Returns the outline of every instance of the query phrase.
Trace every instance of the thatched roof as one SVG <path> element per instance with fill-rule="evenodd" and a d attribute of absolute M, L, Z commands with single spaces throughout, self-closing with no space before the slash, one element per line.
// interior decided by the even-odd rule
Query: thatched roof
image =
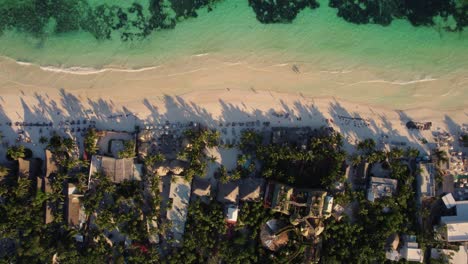
<path fill-rule="evenodd" d="M 218 185 L 218 189 L 217 200 L 222 203 L 232 203 L 237 204 L 239 200 L 239 184 L 236 180 L 236 182 L 230 182 L 223 184 L 224 183 L 219 183 Z"/>
<path fill-rule="evenodd" d="M 91 175 L 94 172 L 101 172 L 113 182 L 119 183 L 125 180 L 141 180 L 141 177 L 138 164 L 135 164 L 133 159 L 131 158 L 117 159 L 110 157 L 95 155 L 92 158 L 90 171 Z"/>
<path fill-rule="evenodd" d="M 250 178 L 242 180 L 242 181 L 240 185 L 240 200 L 245 201 L 256 201 L 260 199 L 261 199 L 263 191 L 264 184 L 264 180 L 261 178 Z"/>
<path fill-rule="evenodd" d="M 209 197 L 211 193 L 212 186 L 210 181 L 196 177 L 195 177 L 192 182 L 192 196 L 197 197 Z"/>
<path fill-rule="evenodd" d="M 36 159 L 27 160 L 20 158 L 18 160 L 18 169 L 19 167 L 18 173 L 18 177 L 21 178 L 31 179 L 35 179 L 38 174 L 39 176 L 40 164 L 40 160 Z"/>
<path fill-rule="evenodd" d="M 53 157 L 53 155 L 51 151 L 49 150 L 45 150 L 45 177 L 47 177 L 47 178 L 54 174 L 56 174 L 58 171 L 58 167 Z"/>

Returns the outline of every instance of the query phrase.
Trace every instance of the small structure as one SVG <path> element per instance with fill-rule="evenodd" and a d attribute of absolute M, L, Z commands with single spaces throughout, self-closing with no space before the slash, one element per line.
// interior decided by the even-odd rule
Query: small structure
<path fill-rule="evenodd" d="M 97 144 L 99 149 L 98 153 L 101 155 L 105 155 L 115 157 L 113 158 L 118 158 L 118 153 L 126 148 L 125 147 L 124 142 L 129 141 L 133 141 L 135 144 L 135 136 L 130 133 L 126 132 L 106 131 L 97 131 L 99 138 Z"/>
<path fill-rule="evenodd" d="M 397 183 L 398 181 L 394 179 L 383 178 L 371 177 L 369 187 L 367 193 L 367 199 L 372 202 L 373 202 L 378 199 L 385 197 L 389 197 L 393 196 L 396 191 L 397 187 Z"/>
<path fill-rule="evenodd" d="M 423 263 L 424 256 L 423 251 L 423 250 L 418 247 L 418 243 L 416 243 L 416 237 L 414 236 L 406 236 L 405 243 L 401 250 L 400 251 L 401 258 L 403 258 L 410 262 L 418 262 Z"/>
<path fill-rule="evenodd" d="M 263 195 L 263 191 L 264 181 L 262 178 L 246 178 L 248 179 L 243 179 L 240 183 L 240 200 L 245 201 L 256 201 L 260 200 Z"/>
<path fill-rule="evenodd" d="M 327 218 L 331 216 L 333 208 L 333 196 L 326 196 L 325 199 L 323 210 L 323 214 L 325 218 Z"/>
<path fill-rule="evenodd" d="M 171 176 L 174 178 L 171 181 L 169 197 L 170 201 L 172 201 L 172 205 L 167 211 L 167 219 L 172 222 L 171 232 L 172 232 L 175 241 L 174 244 L 179 246 L 182 240 L 185 228 L 185 224 L 187 217 L 188 205 L 190 200 L 191 186 L 183 177 L 179 176 Z"/>
<path fill-rule="evenodd" d="M 199 199 L 205 203 L 209 203 L 211 196 L 211 192 L 212 186 L 210 181 L 196 177 L 192 180 L 192 193 L 191 198 L 192 200 Z"/>
<path fill-rule="evenodd" d="M 239 212 L 239 210 L 238 206 L 234 205 L 228 205 L 226 208 L 226 222 L 230 224 L 236 224 Z"/>
<path fill-rule="evenodd" d="M 223 183 L 219 183 L 218 185 L 218 189 L 217 200 L 222 203 L 227 204 L 238 204 L 239 198 L 239 185 L 237 181 L 231 181 L 233 182 Z"/>
<path fill-rule="evenodd" d="M 113 182 L 115 183 L 119 183 L 125 180 L 141 180 L 142 172 L 142 168 L 141 164 L 135 164 L 134 159 L 130 158 L 118 159 L 115 158 L 96 155 L 94 155 L 91 161 L 90 172 L 89 176 L 92 177 L 92 175 L 98 172 L 101 172 Z"/>
<path fill-rule="evenodd" d="M 441 223 L 446 227 L 443 235 L 448 242 L 461 242 L 468 241 L 468 201 L 455 201 L 456 216 L 445 216 L 441 217 Z"/>
<path fill-rule="evenodd" d="M 66 209 L 67 215 L 67 221 L 69 226 L 72 227 L 79 229 L 84 222 L 86 221 L 86 217 L 84 211 L 84 210 L 81 199 L 82 199 L 83 195 L 79 193 L 75 185 L 69 183 L 68 186 L 68 192 L 67 211 Z"/>
<path fill-rule="evenodd" d="M 49 178 L 55 176 L 55 175 L 58 171 L 58 167 L 53 156 L 52 152 L 49 150 L 45 150 L 45 170 L 44 177 Z"/>
<path fill-rule="evenodd" d="M 387 239 L 385 247 L 386 251 L 386 259 L 393 261 L 398 261 L 400 258 L 400 253 L 397 251 L 400 239 L 399 238 L 398 234 L 395 233 L 395 234 L 390 235 Z"/>
<path fill-rule="evenodd" d="M 452 194 L 453 193 L 448 193 L 442 197 L 442 200 L 447 209 L 450 209 L 456 206 L 456 202 Z"/>
<path fill-rule="evenodd" d="M 336 204 L 333 208 L 332 215 L 335 219 L 339 221 L 340 220 L 341 220 L 343 214 L 345 210 L 346 209 L 342 206 L 338 204 Z"/>

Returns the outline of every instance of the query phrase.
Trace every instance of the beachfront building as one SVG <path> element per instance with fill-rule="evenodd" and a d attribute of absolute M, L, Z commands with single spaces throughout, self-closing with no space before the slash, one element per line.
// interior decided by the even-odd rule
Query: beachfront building
<path fill-rule="evenodd" d="M 138 156 L 142 159 L 149 155 L 162 154 L 168 159 L 176 159 L 179 152 L 184 148 L 189 147 L 189 143 L 182 132 L 188 127 L 184 126 L 182 130 L 182 124 L 165 124 L 163 125 L 159 125 L 142 130 L 137 134 Z M 194 126 L 189 129 L 199 130 L 199 126 Z"/>
<path fill-rule="evenodd" d="M 385 197 L 390 197 L 394 195 L 396 191 L 397 187 L 397 183 L 398 181 L 394 179 L 371 177 L 369 185 L 367 192 L 367 199 L 372 202 Z"/>
<path fill-rule="evenodd" d="M 182 241 L 183 236 L 185 228 L 185 224 L 187 219 L 188 207 L 190 199 L 191 186 L 183 177 L 179 176 L 172 176 L 169 194 L 169 201 L 170 205 L 166 212 L 166 216 L 168 220 L 172 222 L 171 231 L 172 235 L 174 239 L 174 245 L 179 245 Z"/>
<path fill-rule="evenodd" d="M 418 189 L 421 202 L 424 198 L 426 198 L 435 197 L 435 177 L 436 169 L 434 164 L 432 163 L 419 163 L 418 166 L 419 172 L 417 175 L 417 179 Z"/>
<path fill-rule="evenodd" d="M 272 136 L 271 143 L 280 145 L 287 144 L 291 144 L 305 148 L 307 147 L 309 140 L 313 135 L 313 131 L 311 127 L 298 127 L 294 128 L 290 127 L 272 127 Z"/>
<path fill-rule="evenodd" d="M 143 174 L 143 168 L 142 164 L 136 164 L 134 158 L 129 158 L 119 159 L 103 156 L 98 155 L 94 155 L 91 160 L 91 165 L 89 170 L 89 174 L 90 180 L 95 173 L 101 173 L 105 175 L 109 180 L 115 183 L 120 183 L 124 181 L 131 181 L 135 180 L 140 181 Z"/>
<path fill-rule="evenodd" d="M 441 217 L 442 231 L 442 235 L 444 239 L 448 242 L 463 242 L 468 241 L 468 201 L 454 201 L 452 194 L 448 194 L 443 197 L 443 201 L 447 208 L 455 208 L 456 214 L 452 216 L 445 216 Z"/>
<path fill-rule="evenodd" d="M 126 150 L 127 147 L 133 147 L 132 151 L 135 152 L 135 135 L 131 133 L 126 132 L 108 131 L 97 131 L 98 139 L 97 143 L 98 149 L 98 154 L 103 156 L 107 156 L 117 158 L 121 155 L 121 152 Z"/>

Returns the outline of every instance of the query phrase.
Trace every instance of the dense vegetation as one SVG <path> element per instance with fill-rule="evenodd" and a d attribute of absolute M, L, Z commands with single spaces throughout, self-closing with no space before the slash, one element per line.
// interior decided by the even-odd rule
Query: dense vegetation
<path fill-rule="evenodd" d="M 255 263 L 289 263 L 292 254 L 303 249 L 298 243 L 301 239 L 300 235 L 292 234 L 290 241 L 280 252 L 271 252 L 263 248 L 259 239 L 260 228 L 266 221 L 272 218 L 285 218 L 280 215 L 274 215 L 266 208 L 264 208 L 262 202 L 245 203 L 241 204 L 238 222 L 235 227 L 227 225 L 224 219 L 223 207 L 218 202 L 214 201 L 209 204 L 205 204 L 198 201 L 190 204 L 188 212 L 188 218 L 185 231 L 183 244 L 181 248 L 174 248 L 167 257 L 168 263 L 221 263 L 232 264 Z"/>
<path fill-rule="evenodd" d="M 345 159 L 345 152 L 341 149 L 342 143 L 342 139 L 340 134 L 334 133 L 319 133 L 310 139 L 309 145 L 305 148 L 288 144 L 286 145 L 257 145 L 254 155 L 258 158 L 262 165 L 262 175 L 267 178 L 273 179 L 304 188 L 317 188 L 322 187 L 329 189 L 338 181 L 342 180 L 344 174 L 342 170 L 342 166 Z M 248 151 L 253 142 L 259 141 L 255 136 L 249 136 L 250 131 L 241 138 L 241 147 L 248 148 L 244 151 Z"/>
<path fill-rule="evenodd" d="M 0 227 L 1 249 L 8 248 L 7 254 L 0 257 L 0 263 L 51 263 L 54 256 L 60 263 L 107 263 L 112 259 L 117 263 L 159 263 L 159 254 L 156 247 L 149 243 L 148 238 L 163 231 L 154 226 L 150 227 L 146 223 L 156 220 L 159 213 L 159 178 L 147 174 L 143 182 L 124 182 L 120 184 L 111 183 L 108 178 L 100 174 L 93 175 L 92 182 L 88 182 L 86 162 L 78 160 L 70 155 L 76 143 L 71 139 L 53 135 L 50 140 L 49 147 L 58 165 L 58 172 L 49 177 L 51 192 L 45 192 L 37 187 L 36 179 L 17 178 L 16 169 L 12 171 L 0 166 Z M 68 183 L 74 183 L 82 194 L 86 218 L 85 224 L 79 228 L 69 226 L 64 216 L 67 195 L 63 188 Z M 51 208 L 52 222 L 45 224 L 45 203 Z M 123 238 L 112 237 L 111 230 L 118 230 Z M 74 239 L 77 233 L 83 236 L 82 243 Z M 125 245 L 126 240 L 131 245 Z"/>
<path fill-rule="evenodd" d="M 189 164 L 189 168 L 184 172 L 184 178 L 190 183 L 194 176 L 201 176 L 205 175 L 209 158 L 206 153 L 206 147 L 216 147 L 219 143 L 219 139 L 220 135 L 219 131 L 201 130 L 189 130 L 191 129 L 185 131 L 185 135 L 190 142 L 190 146 L 188 146 L 179 153 L 179 159 L 187 160 Z"/>
<path fill-rule="evenodd" d="M 143 4 L 137 0 L 125 7 L 114 4 L 103 3 L 94 5 L 85 0 L 2 0 L 0 6 L 0 33 L 8 29 L 14 29 L 30 33 L 39 38 L 45 37 L 49 34 L 58 34 L 81 30 L 91 33 L 96 39 L 104 39 L 119 38 L 123 41 L 143 39 L 156 30 L 174 28 L 177 22 L 189 17 L 196 17 L 198 9 L 208 6 L 209 11 L 214 8 L 214 4 L 221 0 L 149 0 Z M 329 6 L 337 9 L 337 15 L 349 22 L 361 24 L 372 23 L 383 25 L 388 25 L 395 19 L 407 19 L 415 26 L 433 26 L 436 22 L 441 24 L 443 29 L 451 31 L 460 31 L 468 25 L 468 2 L 464 0 L 418 0 L 414 1 L 396 0 L 377 1 L 363 0 L 329 0 Z M 264 23 L 288 23 L 293 21 L 299 12 L 307 8 L 314 9 L 320 7 L 316 0 L 242 0 L 249 3 L 259 22 Z"/>
<path fill-rule="evenodd" d="M 351 219 L 345 218 L 338 222 L 332 218 L 325 224 L 323 254 L 323 263 L 383 263 L 385 259 L 385 244 L 389 236 L 393 234 L 411 234 L 415 235 L 418 233 L 416 201 L 413 189 L 415 185 L 415 175 L 404 161 L 405 153 L 402 149 L 396 148 L 387 153 L 374 150 L 375 144 L 372 140 L 367 140 L 360 143 L 357 148 L 361 151 L 360 158 L 368 161 L 372 159 L 376 162 L 382 162 L 386 161 L 389 163 L 390 177 L 398 180 L 397 192 L 394 196 L 385 198 L 372 202 L 368 201 L 365 197 L 365 191 L 348 192 L 347 199 L 354 210 Z M 414 150 L 409 149 L 406 153 L 414 155 Z"/>

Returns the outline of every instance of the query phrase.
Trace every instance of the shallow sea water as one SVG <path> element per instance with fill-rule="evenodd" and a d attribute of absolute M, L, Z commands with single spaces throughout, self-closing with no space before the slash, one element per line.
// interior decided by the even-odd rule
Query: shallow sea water
<path fill-rule="evenodd" d="M 110 40 L 97 40 L 88 32 L 80 32 L 60 34 L 49 34 L 47 38 L 40 40 L 25 34 L 11 31 L 5 33 L 0 38 L 0 54 L 20 61 L 49 66 L 55 66 L 63 68 L 76 66 L 99 68 L 106 67 L 137 68 L 161 65 L 176 59 L 197 55 L 216 55 L 226 62 L 285 63 L 310 64 L 324 70 L 346 71 L 361 66 L 378 67 L 382 70 L 409 71 L 424 78 L 437 74 L 443 74 L 468 68 L 468 32 L 454 33 L 438 30 L 439 26 L 431 27 L 413 27 L 407 21 L 395 20 L 388 28 L 377 25 L 357 25 L 347 22 L 336 16 L 336 10 L 328 7 L 326 1 L 321 1 L 320 9 L 304 9 L 291 24 L 261 24 L 255 19 L 255 14 L 245 1 L 225 1 L 217 4 L 211 13 L 204 9 L 198 12 L 199 16 L 179 22 L 174 29 L 156 31 L 144 40 L 122 42 L 117 36 Z M 121 1 L 123 6 L 128 6 L 128 1 Z"/>

